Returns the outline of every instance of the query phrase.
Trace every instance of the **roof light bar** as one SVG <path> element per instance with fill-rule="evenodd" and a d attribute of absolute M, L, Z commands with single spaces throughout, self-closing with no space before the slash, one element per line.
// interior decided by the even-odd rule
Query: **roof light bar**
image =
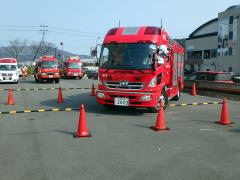
<path fill-rule="evenodd" d="M 147 35 L 160 35 L 161 34 L 161 30 L 162 29 L 155 27 L 150 26 L 146 28 L 144 34 Z"/>
<path fill-rule="evenodd" d="M 107 34 L 107 36 L 111 35 L 115 35 L 118 29 L 119 28 L 112 28 L 114 29 L 110 29 Z"/>

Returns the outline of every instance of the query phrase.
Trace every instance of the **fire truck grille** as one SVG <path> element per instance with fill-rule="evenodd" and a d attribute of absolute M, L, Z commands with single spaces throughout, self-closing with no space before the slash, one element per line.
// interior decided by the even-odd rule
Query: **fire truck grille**
<path fill-rule="evenodd" d="M 119 97 L 131 99 L 136 99 L 138 97 L 134 96 L 124 96 L 114 95 L 110 95 L 108 96 L 112 98 Z"/>
<path fill-rule="evenodd" d="M 115 89 L 130 90 L 140 90 L 144 88 L 144 83 L 140 82 L 128 82 L 125 86 L 121 86 L 119 81 L 114 82 L 112 81 L 109 81 L 105 82 L 106 87 L 110 89 Z"/>
<path fill-rule="evenodd" d="M 56 73 L 47 73 L 47 75 L 54 75 Z"/>

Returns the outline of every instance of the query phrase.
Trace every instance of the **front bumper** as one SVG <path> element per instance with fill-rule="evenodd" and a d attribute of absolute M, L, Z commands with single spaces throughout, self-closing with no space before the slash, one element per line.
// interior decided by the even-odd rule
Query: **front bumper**
<path fill-rule="evenodd" d="M 157 105 L 158 102 L 159 104 L 159 98 L 161 94 L 159 90 L 159 92 L 130 92 L 114 91 L 98 90 L 96 93 L 97 103 L 102 104 L 116 105 L 114 103 L 114 98 L 128 98 L 129 102 L 128 106 L 141 107 L 153 107 Z M 143 96 L 151 96 L 151 100 L 144 100 L 146 101 L 141 100 L 142 95 Z M 98 97 L 98 93 L 103 93 L 105 96 L 105 98 L 102 98 Z"/>
<path fill-rule="evenodd" d="M 82 77 L 84 75 L 81 73 L 66 73 L 65 76 L 70 77 Z"/>
<path fill-rule="evenodd" d="M 60 77 L 60 75 L 38 75 L 38 78 L 41 79 L 59 79 Z"/>
<path fill-rule="evenodd" d="M 3 76 L 5 77 L 1 76 L 0 77 L 0 82 L 18 82 L 19 78 L 18 76 Z"/>

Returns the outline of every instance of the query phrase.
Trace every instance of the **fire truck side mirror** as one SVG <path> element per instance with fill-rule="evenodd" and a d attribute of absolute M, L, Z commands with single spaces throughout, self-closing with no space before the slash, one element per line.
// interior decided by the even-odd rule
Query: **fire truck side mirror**
<path fill-rule="evenodd" d="M 96 57 L 97 55 L 97 46 L 92 46 L 90 49 L 90 53 L 91 57 Z"/>
<path fill-rule="evenodd" d="M 97 67 L 99 66 L 99 62 L 98 60 L 95 64 L 96 68 Z"/>

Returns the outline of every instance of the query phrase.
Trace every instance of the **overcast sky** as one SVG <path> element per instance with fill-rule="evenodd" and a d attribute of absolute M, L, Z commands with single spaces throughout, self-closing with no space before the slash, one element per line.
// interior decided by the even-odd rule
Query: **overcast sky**
<path fill-rule="evenodd" d="M 98 37 L 102 38 L 97 42 L 102 43 L 105 34 L 110 28 L 117 27 L 120 19 L 121 26 L 141 26 L 146 25 L 157 26 L 161 26 L 161 19 L 163 19 L 163 26 L 168 32 L 171 37 L 176 38 L 182 38 L 186 37 L 197 28 L 204 23 L 217 17 L 219 12 L 225 11 L 229 6 L 233 5 L 240 4 L 240 0 L 203 0 L 199 1 L 189 0 L 173 0 L 169 1 L 155 0 L 70 0 L 0 0 L 0 46 L 7 45 L 8 41 L 17 38 L 23 39 L 27 38 L 29 42 L 41 40 L 42 36 L 40 25 L 44 24 L 48 26 L 45 39 L 47 41 L 52 42 L 59 46 L 60 42 L 64 42 L 64 49 L 71 52 L 79 54 L 89 54 L 90 46 L 95 45 Z"/>

